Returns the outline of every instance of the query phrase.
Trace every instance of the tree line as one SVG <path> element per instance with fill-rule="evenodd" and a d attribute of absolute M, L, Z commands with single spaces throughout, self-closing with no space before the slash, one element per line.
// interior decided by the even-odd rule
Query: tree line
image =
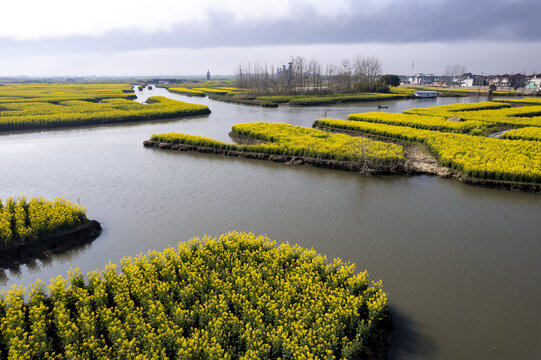
<path fill-rule="evenodd" d="M 253 92 L 260 95 L 277 94 L 281 95 L 300 94 L 320 94 L 343 93 L 372 92 L 388 92 L 388 85 L 380 80 L 382 69 L 381 61 L 373 56 L 357 55 L 350 59 L 346 58 L 338 64 L 329 64 L 323 65 L 316 59 L 307 59 L 301 56 L 291 57 L 289 62 L 278 67 L 267 63 L 251 62 L 239 64 L 235 71 L 236 87 L 249 89 Z"/>

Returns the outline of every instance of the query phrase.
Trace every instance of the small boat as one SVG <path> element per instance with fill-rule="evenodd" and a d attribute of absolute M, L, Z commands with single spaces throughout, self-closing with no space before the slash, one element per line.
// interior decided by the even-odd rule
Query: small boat
<path fill-rule="evenodd" d="M 434 98 L 438 96 L 438 95 L 437 91 L 415 91 L 414 93 L 416 97 L 427 98 Z"/>

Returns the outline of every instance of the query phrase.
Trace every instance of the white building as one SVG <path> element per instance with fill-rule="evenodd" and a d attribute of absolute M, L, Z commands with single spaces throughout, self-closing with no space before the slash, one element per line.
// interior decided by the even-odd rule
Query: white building
<path fill-rule="evenodd" d="M 525 87 L 531 89 L 541 89 L 541 77 L 536 77 L 530 78 Z"/>
<path fill-rule="evenodd" d="M 472 87 L 473 85 L 473 83 L 474 79 L 472 78 L 466 78 L 461 81 L 461 86 L 464 87 Z"/>

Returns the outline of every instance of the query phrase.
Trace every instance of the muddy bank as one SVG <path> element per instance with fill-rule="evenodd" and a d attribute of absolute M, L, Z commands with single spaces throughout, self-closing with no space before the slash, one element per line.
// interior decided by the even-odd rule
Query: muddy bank
<path fill-rule="evenodd" d="M 284 163 L 287 165 L 309 165 L 318 167 L 342 170 L 375 174 L 398 174 L 404 172 L 404 164 L 399 162 L 390 164 L 385 164 L 368 161 L 346 161 L 298 156 L 279 155 L 223 149 L 192 145 L 188 144 L 175 144 L 148 140 L 144 140 L 143 145 L 147 147 L 155 147 L 168 150 L 198 152 L 237 157 L 250 159 L 265 160 Z M 237 139 L 243 136 L 238 135 Z M 255 140 L 261 141 L 261 140 L 249 138 Z"/>
<path fill-rule="evenodd" d="M 405 172 L 408 174 L 425 174 L 448 178 L 452 177 L 463 183 L 480 186 L 507 190 L 533 192 L 541 192 L 541 184 L 516 182 L 497 180 L 473 178 L 465 175 L 454 169 L 442 166 L 437 158 L 430 151 L 420 144 L 381 137 L 344 129 L 338 129 L 321 126 L 313 126 L 314 128 L 326 131 L 346 134 L 352 136 L 360 136 L 376 140 L 394 143 L 404 146 L 406 157 Z"/>
<path fill-rule="evenodd" d="M 96 220 L 87 220 L 81 224 L 69 229 L 52 234 L 48 234 L 21 242 L 15 243 L 8 247 L 4 245 L 0 245 L 0 268 L 5 269 L 16 265 L 23 264 L 29 261 L 37 258 L 46 257 L 53 253 L 60 253 L 70 249 L 90 242 L 97 238 L 101 232 L 101 225 Z"/>
<path fill-rule="evenodd" d="M 499 189 L 517 191 L 532 192 L 537 193 L 541 193 L 541 184 L 529 183 L 525 183 L 506 181 L 486 179 L 472 178 L 458 172 L 455 178 L 464 183 L 479 186 Z"/>
<path fill-rule="evenodd" d="M 393 139 L 384 138 L 372 135 L 359 133 L 355 131 L 344 129 L 338 129 L 327 127 L 314 125 L 313 128 L 329 132 L 346 134 L 352 136 L 360 136 L 374 140 L 388 142 L 403 146 L 406 154 L 406 162 L 404 172 L 410 175 L 417 175 L 422 174 L 429 175 L 433 175 L 441 177 L 451 177 L 457 175 L 456 171 L 440 165 L 435 156 L 423 147 L 417 144 Z"/>

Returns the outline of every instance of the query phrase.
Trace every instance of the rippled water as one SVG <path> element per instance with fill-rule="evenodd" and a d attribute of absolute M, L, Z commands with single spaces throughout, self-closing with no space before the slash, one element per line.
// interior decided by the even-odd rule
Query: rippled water
<path fill-rule="evenodd" d="M 313 119 L 324 115 L 324 107 L 282 107 L 273 109 L 227 104 L 203 98 L 189 98 L 156 89 L 144 91 L 141 97 L 164 94 L 176 99 L 207 104 L 213 112 L 208 116 L 128 124 L 0 135 L 0 197 L 22 194 L 49 197 L 62 196 L 88 207 L 88 218 L 99 220 L 105 230 L 92 244 L 0 273 L 0 280 L 3 290 L 14 284 L 30 285 L 38 278 L 48 280 L 74 267 L 89 271 L 149 249 L 162 249 L 195 236 L 216 235 L 232 230 L 248 231 L 313 248 L 322 253 L 356 263 L 359 270 L 367 269 L 374 279 L 383 279 L 397 326 L 390 359 L 541 359 L 541 310 L 539 306 L 541 263 L 541 199 L 540 195 L 475 187 L 436 177 L 377 176 L 366 177 L 347 172 L 307 167 L 288 167 L 282 164 L 193 153 L 170 152 L 141 146 L 152 133 L 180 131 L 230 141 L 227 134 L 233 124 L 241 122 L 269 121 L 311 126 Z M 456 102 L 456 97 L 383 102 L 388 111 L 396 112 L 413 107 L 430 106 Z M 379 102 L 331 105 L 328 117 L 344 118 L 351 113 L 375 110 Z M 484 98 L 460 98 L 459 101 L 478 101 Z"/>

